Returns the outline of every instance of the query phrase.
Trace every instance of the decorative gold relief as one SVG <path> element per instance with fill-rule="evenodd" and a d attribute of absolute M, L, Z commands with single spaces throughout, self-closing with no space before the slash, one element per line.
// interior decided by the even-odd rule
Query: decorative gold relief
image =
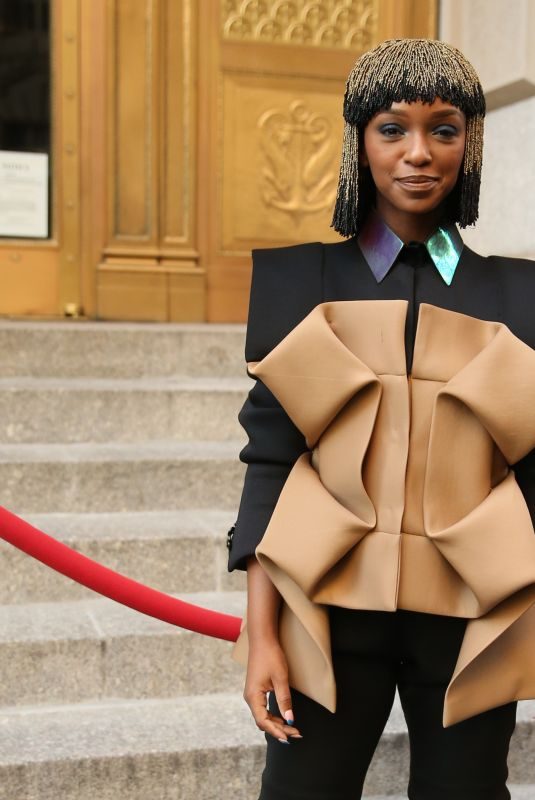
<path fill-rule="evenodd" d="M 306 215 L 332 207 L 336 192 L 336 167 L 331 125 L 327 118 L 308 109 L 304 102 L 297 100 L 290 104 L 288 113 L 274 108 L 261 115 L 258 122 L 261 147 L 265 157 L 265 164 L 262 170 L 261 194 L 263 202 L 268 209 L 274 208 L 288 213 L 296 223 Z"/>
<path fill-rule="evenodd" d="M 300 78 L 230 73 L 223 77 L 221 107 L 225 109 L 222 146 L 219 159 L 221 166 L 221 252 L 227 256 L 248 255 L 251 248 L 276 244 L 289 244 L 311 240 L 336 241 L 339 237 L 330 226 L 334 202 L 344 121 L 340 112 L 340 86 L 338 82 L 322 78 L 306 79 Z"/>
<path fill-rule="evenodd" d="M 322 0 L 318 3 L 306 0 L 226 0 L 223 4 L 223 38 L 228 39 L 335 48 L 365 50 L 372 46 L 376 36 L 378 16 L 377 12 L 378 0 Z"/>

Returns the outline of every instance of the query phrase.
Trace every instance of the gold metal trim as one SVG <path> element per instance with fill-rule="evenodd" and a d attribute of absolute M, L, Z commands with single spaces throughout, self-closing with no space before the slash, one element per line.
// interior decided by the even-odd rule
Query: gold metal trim
<path fill-rule="evenodd" d="M 376 36 L 378 16 L 378 0 L 324 0 L 315 3 L 309 0 L 277 1 L 269 3 L 260 3 L 256 0 L 227 0 L 221 22 L 221 33 L 224 40 L 270 44 L 275 43 L 293 46 L 319 47 L 333 49 L 365 50 L 372 46 Z"/>
<path fill-rule="evenodd" d="M 113 262 L 109 261 L 99 266 L 99 272 L 130 273 L 145 273 L 195 275 L 197 276 L 206 274 L 204 270 L 200 268 L 193 262 L 186 264 L 160 263 L 156 264 L 152 263 L 133 263 L 135 262 L 121 263 Z"/>
<path fill-rule="evenodd" d="M 59 306 L 63 313 L 66 307 L 80 306 L 80 215 L 79 211 L 80 197 L 80 132 L 79 127 L 80 105 L 79 87 L 80 83 L 79 66 L 80 36 L 79 13 L 79 0 L 58 0 L 55 9 L 60 15 L 61 54 L 55 96 L 59 106 L 60 120 L 58 143 L 54 148 L 61 171 L 61 243 L 59 265 Z"/>

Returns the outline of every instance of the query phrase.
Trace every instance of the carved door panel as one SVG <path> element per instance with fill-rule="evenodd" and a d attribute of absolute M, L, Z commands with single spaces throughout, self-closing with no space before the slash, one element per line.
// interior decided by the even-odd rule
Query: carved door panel
<path fill-rule="evenodd" d="M 359 54 L 388 36 L 434 36 L 436 31 L 436 1 L 410 2 L 402 0 L 271 0 L 215 0 L 209 4 L 211 12 L 202 25 L 200 71 L 201 102 L 199 152 L 207 155 L 199 164 L 199 238 L 202 261 L 207 277 L 207 318 L 213 321 L 240 321 L 246 319 L 251 248 L 284 245 L 313 240 L 333 241 L 339 238 L 330 226 L 337 181 L 343 124 L 342 103 L 346 76 Z"/>
<path fill-rule="evenodd" d="M 195 90 L 199 11 L 203 4 L 185 0 L 97 0 L 87 4 L 93 15 L 92 28 L 95 32 L 95 70 L 101 65 L 102 74 L 93 83 L 93 115 L 96 129 L 91 139 L 94 161 L 90 183 L 93 199 L 95 242 L 93 261 L 95 268 L 93 313 L 102 318 L 169 321 L 204 320 L 204 275 L 199 265 L 196 232 L 196 95 Z"/>

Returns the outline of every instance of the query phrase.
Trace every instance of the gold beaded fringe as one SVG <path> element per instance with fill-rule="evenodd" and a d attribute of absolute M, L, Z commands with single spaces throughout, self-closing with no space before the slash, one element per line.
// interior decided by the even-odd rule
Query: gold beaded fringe
<path fill-rule="evenodd" d="M 442 41 L 426 39 L 390 39 L 360 56 L 347 79 L 343 111 L 345 122 L 340 175 L 332 225 L 342 236 L 356 236 L 374 198 L 364 195 L 358 203 L 363 181 L 358 169 L 359 134 L 375 114 L 389 108 L 393 102 L 413 102 L 417 100 L 430 104 L 438 97 L 463 111 L 467 119 L 465 153 L 461 176 L 458 183 L 458 196 L 452 220 L 462 227 L 473 224 L 477 220 L 481 177 L 485 107 L 484 94 L 478 77 L 473 67 L 458 49 Z"/>

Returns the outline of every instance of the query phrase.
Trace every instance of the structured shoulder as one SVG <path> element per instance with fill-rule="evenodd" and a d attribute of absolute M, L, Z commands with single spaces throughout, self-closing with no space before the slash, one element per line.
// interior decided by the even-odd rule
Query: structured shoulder
<path fill-rule="evenodd" d="M 311 242 L 278 247 L 264 248 L 254 248 L 252 251 L 253 261 L 258 258 L 263 258 L 275 261 L 276 260 L 294 259 L 309 255 L 316 250 L 321 250 L 325 245 L 319 241 Z"/>
<path fill-rule="evenodd" d="M 347 251 L 354 252 L 355 244 L 357 240 L 357 236 L 352 236 L 354 237 L 345 238 L 338 241 L 326 243 L 323 245 L 328 253 L 336 255 L 344 253 Z"/>
<path fill-rule="evenodd" d="M 253 266 L 248 317 L 245 357 L 247 362 L 261 359 L 299 323 L 322 299 L 323 244 L 319 241 L 291 246 L 252 250 Z"/>
<path fill-rule="evenodd" d="M 513 332 L 533 348 L 535 348 L 535 320 L 533 314 L 533 303 L 535 296 L 535 261 L 529 259 L 490 255 L 487 260 L 499 274 L 499 280 L 504 310 L 504 319 Z"/>
<path fill-rule="evenodd" d="M 515 280 L 535 280 L 535 261 L 530 259 L 515 257 L 491 255 L 486 258 L 498 268 L 502 270 L 506 270 Z"/>

